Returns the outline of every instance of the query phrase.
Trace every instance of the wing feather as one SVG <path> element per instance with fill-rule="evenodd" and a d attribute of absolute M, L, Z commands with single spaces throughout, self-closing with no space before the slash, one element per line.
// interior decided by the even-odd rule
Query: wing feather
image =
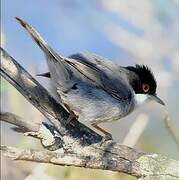
<path fill-rule="evenodd" d="M 111 95 L 116 98 L 120 100 L 125 100 L 129 99 L 130 100 L 132 96 L 132 91 L 128 83 L 123 79 L 125 79 L 122 73 L 123 72 L 124 72 L 122 67 L 119 68 L 119 66 L 117 67 L 111 62 L 105 59 L 100 56 L 93 54 L 78 53 L 78 54 L 71 55 L 66 61 L 81 73 L 93 82 L 99 87 L 100 87 L 106 91 Z"/>

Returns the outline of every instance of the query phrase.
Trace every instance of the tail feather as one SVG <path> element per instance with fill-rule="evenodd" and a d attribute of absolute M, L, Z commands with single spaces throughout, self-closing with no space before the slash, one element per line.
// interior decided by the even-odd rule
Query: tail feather
<path fill-rule="evenodd" d="M 41 74 L 41 76 L 50 77 L 55 84 L 56 87 L 60 87 L 59 86 L 63 87 L 64 90 L 68 89 L 71 84 L 73 85 L 73 82 L 71 82 L 71 77 L 72 73 L 70 70 L 70 69 L 65 61 L 66 58 L 60 55 L 53 50 L 45 41 L 35 29 L 26 22 L 21 19 L 17 17 L 16 18 L 16 19 L 25 30 L 29 33 L 31 37 L 42 50 L 44 53 L 46 57 L 48 66 L 50 73 L 51 74 Z"/>
<path fill-rule="evenodd" d="M 51 78 L 50 72 L 45 72 L 47 73 L 37 74 L 36 75 L 36 76 L 40 76 L 48 78 Z"/>
<path fill-rule="evenodd" d="M 26 22 L 23 20 L 17 17 L 15 17 L 18 23 L 29 33 L 32 38 L 36 43 L 44 52 L 47 56 L 47 54 L 57 60 L 62 59 L 63 59 L 63 57 L 56 53 L 45 41 L 35 29 Z"/>

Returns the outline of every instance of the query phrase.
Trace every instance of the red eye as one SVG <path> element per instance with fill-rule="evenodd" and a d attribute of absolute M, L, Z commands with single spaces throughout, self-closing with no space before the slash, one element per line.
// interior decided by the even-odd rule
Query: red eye
<path fill-rule="evenodd" d="M 143 92 L 147 93 L 149 91 L 150 87 L 149 85 L 144 83 L 142 86 Z"/>

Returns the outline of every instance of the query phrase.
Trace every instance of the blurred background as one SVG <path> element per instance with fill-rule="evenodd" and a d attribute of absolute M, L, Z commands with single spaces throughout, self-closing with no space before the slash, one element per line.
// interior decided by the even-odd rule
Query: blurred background
<path fill-rule="evenodd" d="M 40 50 L 16 22 L 14 17 L 17 16 L 23 19 L 35 27 L 49 44 L 58 52 L 64 55 L 68 55 L 78 52 L 92 52 L 108 58 L 114 62 L 124 66 L 139 64 L 145 64 L 152 68 L 158 82 L 158 94 L 165 102 L 167 106 L 163 107 L 154 102 L 150 102 L 133 113 L 129 116 L 117 122 L 101 125 L 113 134 L 115 141 L 145 151 L 158 153 L 179 160 L 179 149 L 165 126 L 163 118 L 165 112 L 168 112 L 170 119 L 170 126 L 179 139 L 179 118 L 178 120 L 179 95 L 179 0 L 84 0 L 37 0 L 26 1 L 24 0 L 1 0 L 1 46 L 7 50 L 11 55 L 41 83 L 50 91 L 50 83 L 44 78 L 35 77 L 35 74 L 46 71 L 47 67 L 44 56 Z M 2 165 L 1 172 L 2 180 L 16 179 L 37 180 L 45 179 L 50 180 L 76 180 L 74 179 L 115 180 L 120 179 L 129 180 L 134 178 L 123 174 L 106 171 L 69 167 L 64 167 L 20 161 L 16 162 L 6 158 L 2 157 L 1 161 Z M 28 121 L 41 121 L 45 118 L 29 103 L 7 82 L 1 78 L 1 111 L 6 111 L 14 113 L 24 118 Z M 9 125 L 1 122 L 1 144 L 21 147 L 42 148 L 38 141 L 29 137 L 25 137 L 12 131 Z"/>

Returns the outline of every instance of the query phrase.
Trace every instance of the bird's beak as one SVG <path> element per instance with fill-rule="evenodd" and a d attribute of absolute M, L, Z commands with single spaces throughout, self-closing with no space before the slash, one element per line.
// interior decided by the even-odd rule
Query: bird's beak
<path fill-rule="evenodd" d="M 165 104 L 157 95 L 150 95 L 150 99 L 155 101 L 162 105 L 166 105 Z"/>

